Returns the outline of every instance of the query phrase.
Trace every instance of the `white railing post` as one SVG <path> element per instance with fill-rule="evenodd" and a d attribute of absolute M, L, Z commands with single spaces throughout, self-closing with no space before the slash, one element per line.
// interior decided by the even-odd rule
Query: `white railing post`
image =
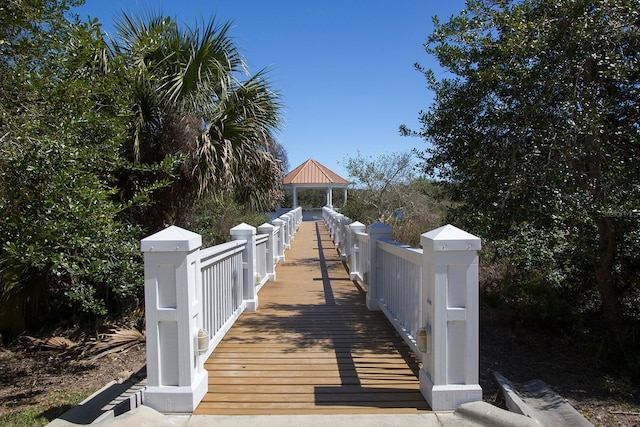
<path fill-rule="evenodd" d="M 280 231 L 283 231 L 284 237 L 284 247 L 283 245 L 284 250 L 289 250 L 290 248 L 291 234 L 291 223 L 290 218 L 287 214 L 283 214 L 280 218 L 284 223 L 284 228 Z"/>
<path fill-rule="evenodd" d="M 286 223 L 287 224 L 286 229 L 286 236 L 287 234 L 286 241 L 286 249 L 290 249 L 290 244 L 293 239 L 293 233 L 294 235 L 292 216 L 291 212 L 288 212 L 281 217 Z"/>
<path fill-rule="evenodd" d="M 257 231 L 261 234 L 267 234 L 268 236 L 267 245 L 266 264 L 266 273 L 268 281 L 274 281 L 276 277 L 275 268 L 275 263 L 277 256 L 275 252 L 275 248 L 277 247 L 277 243 L 275 240 L 275 228 L 272 224 L 265 223 L 258 227 Z"/>
<path fill-rule="evenodd" d="M 203 368 L 198 356 L 198 333 L 202 323 L 202 299 L 200 285 L 199 249 L 201 245 L 201 235 L 173 226 L 141 240 L 141 250 L 144 254 L 147 372 L 147 386 L 144 392 L 144 404 L 161 412 L 193 412 L 208 390 L 208 373 Z"/>
<path fill-rule="evenodd" d="M 357 221 L 350 224 L 346 227 L 349 231 L 350 236 L 349 240 L 351 245 L 349 257 L 350 257 L 349 265 L 350 273 L 350 279 L 355 281 L 358 277 L 358 269 L 361 264 L 359 261 L 363 255 L 360 251 L 357 238 L 356 237 L 356 233 L 362 233 L 366 232 L 366 226 Z"/>
<path fill-rule="evenodd" d="M 427 333 L 426 352 L 422 354 L 423 367 L 420 371 L 420 390 L 433 410 L 453 410 L 463 403 L 482 400 L 482 390 L 479 384 L 479 302 L 478 279 L 478 252 L 481 248 L 481 239 L 451 225 L 447 225 L 421 235 L 421 243 L 424 250 L 422 304 L 423 317 L 422 321 Z"/>
<path fill-rule="evenodd" d="M 296 215 L 297 210 L 293 210 L 288 213 L 288 214 L 291 224 L 291 240 L 295 240 L 294 239 L 297 229 L 298 224 L 297 223 L 297 213 Z"/>
<path fill-rule="evenodd" d="M 333 211 L 329 208 L 325 206 L 326 207 L 323 207 L 324 214 L 326 227 L 329 233 L 329 235 L 333 240 L 332 223 L 332 217 Z"/>
<path fill-rule="evenodd" d="M 291 231 L 291 240 L 294 240 L 296 232 L 297 232 L 297 220 L 296 211 L 289 211 L 288 215 L 290 219 Z"/>
<path fill-rule="evenodd" d="M 331 221 L 330 235 L 334 242 L 337 236 L 337 216 L 338 214 L 334 211 L 332 209 L 331 214 Z"/>
<path fill-rule="evenodd" d="M 282 262 L 285 258 L 284 252 L 285 248 L 285 234 L 286 234 L 284 221 L 280 219 L 275 219 L 271 222 L 275 227 L 279 229 L 277 236 L 277 243 L 276 241 L 277 247 L 276 252 L 277 258 L 277 262 Z"/>
<path fill-rule="evenodd" d="M 302 207 L 299 207 L 293 210 L 294 213 L 296 221 L 295 220 L 295 225 L 296 229 L 296 231 L 302 222 L 303 218 L 303 214 Z"/>
<path fill-rule="evenodd" d="M 378 301 L 379 297 L 378 286 L 378 280 L 382 266 L 380 262 L 378 262 L 378 253 L 377 240 L 390 240 L 392 237 L 392 228 L 384 223 L 378 221 L 368 227 L 368 233 L 370 237 L 370 268 L 368 274 L 368 288 L 366 298 L 367 309 L 372 310 L 380 310 Z"/>
<path fill-rule="evenodd" d="M 287 238 L 286 241 L 287 242 L 286 247 L 287 250 L 291 249 L 291 243 L 293 239 L 294 231 L 294 227 L 291 214 L 290 212 L 284 215 L 287 224 L 286 231 Z"/>
<path fill-rule="evenodd" d="M 334 217 L 334 226 L 335 228 L 333 238 L 334 245 L 336 249 L 339 249 L 342 241 L 341 227 L 340 227 L 342 220 L 345 216 L 341 214 L 335 214 Z"/>
<path fill-rule="evenodd" d="M 352 223 L 352 219 L 343 215 L 340 221 L 340 230 L 341 240 L 339 248 L 341 260 L 346 260 L 350 254 L 351 248 L 351 236 L 350 231 L 348 226 Z"/>
<path fill-rule="evenodd" d="M 247 240 L 246 248 L 243 254 L 244 274 L 243 285 L 244 297 L 247 311 L 256 311 L 258 308 L 258 296 L 256 290 L 256 262 L 255 258 L 256 250 L 256 245 L 255 241 L 256 235 L 256 228 L 244 223 L 242 223 L 230 229 L 231 240 Z"/>
<path fill-rule="evenodd" d="M 290 219 L 285 213 L 284 215 L 280 217 L 284 222 L 285 227 L 284 228 L 285 239 L 284 240 L 285 245 L 284 246 L 285 251 L 290 249 L 290 242 L 291 230 Z"/>

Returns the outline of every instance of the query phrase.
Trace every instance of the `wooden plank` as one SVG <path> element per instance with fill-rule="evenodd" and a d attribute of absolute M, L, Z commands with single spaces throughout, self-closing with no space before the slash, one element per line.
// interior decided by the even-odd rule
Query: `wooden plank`
<path fill-rule="evenodd" d="M 252 352 L 285 352 L 289 354 L 293 354 L 307 352 L 333 352 L 340 349 L 349 349 L 352 354 L 365 354 L 369 353 L 382 354 L 388 354 L 391 352 L 401 354 L 407 354 L 408 349 L 404 349 L 404 352 L 400 350 L 399 342 L 389 343 L 381 347 L 377 347 L 373 349 L 352 345 L 350 341 L 344 342 L 334 342 L 329 348 L 324 341 L 316 344 L 318 345 L 300 346 L 290 342 L 269 342 L 265 341 L 260 343 L 242 342 L 238 340 L 232 341 L 232 336 L 227 341 L 217 347 L 215 352 L 235 351 L 247 353 Z M 381 349 L 383 349 L 384 353 L 380 353 Z"/>
<path fill-rule="evenodd" d="M 321 351 L 317 349 L 305 349 L 301 351 L 288 351 L 284 352 L 272 348 L 268 348 L 258 352 L 246 348 L 246 347 L 232 349 L 228 347 L 224 349 L 217 348 L 215 352 L 209 360 L 232 360 L 238 358 L 245 360 L 256 360 L 267 361 L 270 359 L 308 359 L 316 360 L 321 359 L 327 359 L 338 360 L 345 357 L 336 354 L 335 349 L 325 349 Z M 351 352 L 351 359 L 358 361 L 375 361 L 388 359 L 392 356 L 400 355 L 399 352 L 390 351 L 385 354 L 380 354 L 379 352 L 365 351 Z"/>
<path fill-rule="evenodd" d="M 345 368 L 341 371 L 336 368 L 332 369 L 315 369 L 311 368 L 303 369 L 287 369 L 283 366 L 280 370 L 272 369 L 267 370 L 257 369 L 225 370 L 209 370 L 209 377 L 246 376 L 253 376 L 274 377 L 280 374 L 282 378 L 305 376 L 305 372 L 309 377 L 325 377 L 344 378 L 352 376 L 356 376 L 364 379 L 387 378 L 401 379 L 406 378 L 416 377 L 416 373 L 411 370 L 403 370 L 399 369 L 393 370 L 385 370 L 377 368 L 364 368 L 360 369 L 356 368 Z"/>
<path fill-rule="evenodd" d="M 312 385 L 319 386 L 323 385 L 340 386 L 353 385 L 365 387 L 372 386 L 387 386 L 391 387 L 395 384 L 406 388 L 419 386 L 413 378 L 403 377 L 394 377 L 390 376 L 375 378 L 351 377 L 339 378 L 339 376 L 329 377 L 314 377 L 310 376 L 286 377 L 269 377 L 257 378 L 253 376 L 241 376 L 235 377 L 231 380 L 228 376 L 222 377 L 218 376 L 216 377 L 209 377 L 209 390 L 214 393 L 218 386 L 236 386 L 251 385 L 255 386 L 266 385 L 277 385 L 281 386 L 281 391 L 292 385 Z"/>
<path fill-rule="evenodd" d="M 315 358 L 311 360 L 297 357 L 283 358 L 285 357 L 259 359 L 236 357 L 238 358 L 230 358 L 218 359 L 209 362 L 205 365 L 207 370 L 213 371 L 223 369 L 253 369 L 263 367 L 267 370 L 271 370 L 275 368 L 300 369 L 306 370 L 315 368 L 320 369 L 332 369 L 353 366 L 374 368 L 372 367 L 394 369 L 398 368 L 411 369 L 406 363 L 400 359 L 371 359 L 373 358 L 352 359 L 345 357 L 336 358 L 329 356 L 322 358 Z"/>
<path fill-rule="evenodd" d="M 232 402 L 243 403 L 280 403 L 284 402 L 291 403 L 313 403 L 317 405 L 326 404 L 336 404 L 360 402 L 365 402 L 374 406 L 373 403 L 390 404 L 405 406 L 409 402 L 425 401 L 419 392 L 408 392 L 396 390 L 391 394 L 387 388 L 385 392 L 355 393 L 341 393 L 333 392 L 317 393 L 313 392 L 309 393 L 248 393 L 240 394 L 208 393 L 203 402 L 228 403 Z"/>
<path fill-rule="evenodd" d="M 321 223 L 303 223 L 284 262 L 277 266 L 277 281 L 266 284 L 259 294 L 259 310 L 242 315 L 205 364 L 209 374 L 209 391 L 194 413 L 227 415 L 238 414 L 290 414 L 413 413 L 430 409 L 419 391 L 418 361 L 380 312 L 371 312 L 366 309 L 365 294 L 350 280 Z"/>
<path fill-rule="evenodd" d="M 379 408 L 350 406 L 336 407 L 309 406 L 308 408 L 294 409 L 279 409 L 269 408 L 253 409 L 249 408 L 235 409 L 230 409 L 218 408 L 202 403 L 193 414 L 200 415 L 216 414 L 219 415 L 309 415 L 313 414 L 322 415 L 347 414 L 402 414 L 411 413 L 430 412 L 429 408 L 420 408 L 416 409 L 410 408 Z"/>
<path fill-rule="evenodd" d="M 395 360 L 380 360 L 376 362 L 354 362 L 354 359 L 343 358 L 339 360 L 307 360 L 295 358 L 290 359 L 272 360 L 266 359 L 264 361 L 232 360 L 219 360 L 205 365 L 207 370 L 215 371 L 220 370 L 242 370 L 253 369 L 276 370 L 329 370 L 353 368 L 364 369 L 395 370 L 400 369 L 411 371 L 413 370 L 405 362 L 400 359 Z"/>
<path fill-rule="evenodd" d="M 322 371 L 314 370 L 290 370 L 268 371 L 264 370 L 246 371 L 233 371 L 228 370 L 224 371 L 216 371 L 211 374 L 216 377 L 245 377 L 250 376 L 256 378 L 256 382 L 260 378 L 268 377 L 275 378 L 306 377 L 332 377 L 341 378 L 352 377 L 366 379 L 376 378 L 381 380 L 384 379 L 404 379 L 415 378 L 415 375 L 410 371 L 394 373 L 382 372 L 373 370 L 362 370 L 339 373 L 335 370 Z"/>
<path fill-rule="evenodd" d="M 239 410 L 256 409 L 260 408 L 265 409 L 304 409 L 312 407 L 322 407 L 316 403 L 294 402 L 203 402 L 198 407 L 207 408 L 215 408 Z M 344 408 L 346 410 L 351 407 L 365 408 L 406 408 L 415 410 L 428 408 L 427 403 L 413 402 L 409 402 L 405 404 L 401 402 L 382 402 L 364 401 L 357 405 L 352 402 L 347 402 L 343 405 L 333 404 L 326 404 L 329 406 Z"/>
<path fill-rule="evenodd" d="M 231 395 L 238 394 L 270 394 L 293 393 L 336 393 L 328 387 L 320 387 L 324 385 L 339 386 L 342 393 L 380 393 L 380 387 L 376 387 L 375 385 L 365 386 L 353 384 L 349 385 L 341 385 L 339 381 L 334 383 L 324 384 L 291 384 L 285 387 L 281 384 L 251 384 L 243 385 L 235 384 L 231 385 L 227 384 L 221 385 L 217 385 L 214 390 L 210 388 L 210 394 L 218 394 L 222 393 Z M 387 390 L 397 390 L 407 392 L 412 392 L 419 391 L 419 386 L 414 382 L 394 383 L 378 382 L 378 385 L 383 384 Z"/>

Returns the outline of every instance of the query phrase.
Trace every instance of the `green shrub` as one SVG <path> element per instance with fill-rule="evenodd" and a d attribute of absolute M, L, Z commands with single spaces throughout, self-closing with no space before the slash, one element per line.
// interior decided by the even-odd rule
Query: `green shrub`
<path fill-rule="evenodd" d="M 13 147 L 4 145 L 1 172 L 0 209 L 3 213 L 0 232 L 4 239 L 0 252 L 0 274 L 4 279 L 0 288 L 0 302 L 4 309 L 0 315 L 0 330 L 14 329 L 11 335 L 51 314 L 51 309 L 67 307 L 77 314 L 97 315 L 124 306 L 121 300 L 138 295 L 142 282 L 141 257 L 136 243 L 141 234 L 138 228 L 121 224 L 117 219 L 119 208 L 112 200 L 113 190 L 107 187 L 96 173 L 82 166 L 92 163 L 86 150 L 81 151 L 71 145 L 52 141 L 28 139 Z"/>
<path fill-rule="evenodd" d="M 123 211 L 132 204 L 118 195 L 117 182 L 128 167 L 122 156 L 122 147 L 127 138 L 131 116 L 117 63 L 111 74 L 101 67 L 100 59 L 105 47 L 98 25 L 59 23 L 65 30 L 66 41 L 54 40 L 34 67 L 19 56 L 3 78 L 2 86 L 10 87 L 14 96 L 0 98 L 0 236 L 0 332 L 6 340 L 27 328 L 40 328 L 48 320 L 87 318 L 119 311 L 141 298 L 142 272 L 138 241 L 142 234 L 139 228 L 124 221 Z"/>
<path fill-rule="evenodd" d="M 269 218 L 267 214 L 255 212 L 248 207 L 235 202 L 232 197 L 219 199 L 209 198 L 197 202 L 195 208 L 191 213 L 183 226 L 185 228 L 202 235 L 203 243 L 203 247 L 207 247 L 230 241 L 230 229 L 235 226 L 243 222 L 253 226 L 257 227 L 269 221 Z"/>

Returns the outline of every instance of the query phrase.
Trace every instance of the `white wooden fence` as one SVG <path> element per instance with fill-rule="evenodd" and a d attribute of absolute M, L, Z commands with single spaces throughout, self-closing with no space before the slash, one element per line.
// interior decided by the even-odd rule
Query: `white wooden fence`
<path fill-rule="evenodd" d="M 448 224 L 421 236 L 422 250 L 393 242 L 391 228 L 379 222 L 366 227 L 362 223 L 355 222 L 326 206 L 323 210 L 323 219 L 340 255 L 348 261 L 351 279 L 360 282 L 367 291 L 367 305 L 370 310 L 381 310 L 423 363 L 420 372 L 420 390 L 433 410 L 453 410 L 463 403 L 482 400 L 482 390 L 479 385 L 479 346 L 478 258 L 477 253 L 481 248 L 481 239 Z"/>
<path fill-rule="evenodd" d="M 141 240 L 141 249 L 144 254 L 147 357 L 147 386 L 144 392 L 144 404 L 162 412 L 193 412 L 206 393 L 208 374 L 202 365 L 244 310 L 255 311 L 258 307 L 258 291 L 267 282 L 276 278 L 275 265 L 285 259 L 284 250 L 288 249 L 302 218 L 302 208 L 297 208 L 258 228 L 243 223 L 231 229 L 232 241 L 206 249 L 201 249 L 201 235 L 173 226 Z"/>

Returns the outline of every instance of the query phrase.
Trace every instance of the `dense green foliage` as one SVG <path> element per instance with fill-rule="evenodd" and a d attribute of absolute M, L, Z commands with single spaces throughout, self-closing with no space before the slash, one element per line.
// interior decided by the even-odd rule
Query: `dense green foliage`
<path fill-rule="evenodd" d="M 29 326 L 36 326 L 53 311 L 71 308 L 76 313 L 105 313 L 107 309 L 118 310 L 129 296 L 136 296 L 141 282 L 140 256 L 136 251 L 140 230 L 134 225 L 121 222 L 117 216 L 126 207 L 114 201 L 116 175 L 127 167 L 118 153 L 126 137 L 127 102 L 120 81 L 101 72 L 95 55 L 106 47 L 95 24 L 71 24 L 63 17 L 64 7 L 38 15 L 26 7 L 14 11 L 16 21 L 7 23 L 19 36 L 4 41 L 11 46 L 5 53 L 1 108 L 0 207 L 3 216 L 0 226 L 3 243 L 0 255 L 0 330 L 14 334 Z M 31 20 L 31 32 L 26 32 L 22 18 Z M 39 15 L 47 20 L 36 25 Z"/>
<path fill-rule="evenodd" d="M 4 2 L 0 22 L 0 158 L 0 332 L 5 339 L 29 327 L 39 327 L 43 320 L 113 314 L 138 304 L 142 296 L 142 270 L 139 239 L 166 225 L 187 222 L 187 213 L 204 199 L 230 199 L 256 207 L 274 205 L 281 175 L 280 162 L 287 156 L 270 134 L 278 123 L 279 99 L 261 73 L 240 82 L 238 72 L 244 65 L 227 32 L 228 26 L 216 26 L 213 22 L 185 31 L 169 18 L 155 17 L 140 19 L 124 15 L 116 40 L 105 41 L 97 21 L 83 23 L 64 16 L 77 1 Z"/>
<path fill-rule="evenodd" d="M 617 342 L 632 343 L 638 331 L 640 252 L 640 4 L 637 0 L 549 0 L 506 1 L 469 0 L 465 11 L 444 24 L 435 19 L 435 29 L 425 46 L 450 73 L 439 81 L 433 72 L 421 68 L 436 96 L 433 106 L 420 117 L 424 127 L 418 134 L 431 144 L 422 154 L 424 170 L 445 180 L 459 204 L 451 215 L 456 224 L 484 238 L 496 259 L 506 266 L 508 283 L 499 296 L 519 310 L 519 304 L 533 304 L 544 321 L 574 323 L 583 314 L 599 307 Z"/>

